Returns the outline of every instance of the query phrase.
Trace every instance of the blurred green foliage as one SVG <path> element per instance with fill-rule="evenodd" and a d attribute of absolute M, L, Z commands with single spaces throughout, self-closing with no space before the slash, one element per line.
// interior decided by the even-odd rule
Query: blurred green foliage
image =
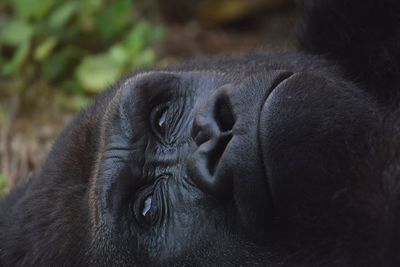
<path fill-rule="evenodd" d="M 7 115 L 6 111 L 1 104 L 0 102 L 0 127 L 5 123 Z"/>
<path fill-rule="evenodd" d="M 55 84 L 63 89 L 79 93 L 96 93 L 116 80 L 130 69 L 150 64 L 155 60 L 154 44 L 162 38 L 162 29 L 142 19 L 135 19 L 135 2 L 131 0 L 121 0 L 117 1 L 107 0 L 0 0 L 0 76 L 10 78 L 19 82 L 22 89 L 38 78 L 50 84 Z"/>
<path fill-rule="evenodd" d="M 7 191 L 7 187 L 6 178 L 4 174 L 3 174 L 1 170 L 0 171 L 0 199 L 4 196 Z M 0 103 L 0 128 L 5 124 L 6 118 L 6 112 Z"/>
<path fill-rule="evenodd" d="M 2 198 L 7 191 L 6 180 L 5 174 L 4 176 L 0 171 L 0 198 Z"/>

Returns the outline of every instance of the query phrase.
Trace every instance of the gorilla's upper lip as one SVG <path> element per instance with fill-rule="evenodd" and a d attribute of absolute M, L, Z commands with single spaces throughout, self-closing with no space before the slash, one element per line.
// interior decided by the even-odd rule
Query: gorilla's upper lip
<path fill-rule="evenodd" d="M 283 71 L 279 73 L 278 73 L 273 81 L 271 85 L 265 94 L 264 98 L 261 104 L 261 109 L 260 107 L 259 113 L 257 129 L 257 141 L 260 146 L 262 144 L 261 139 L 260 133 L 261 125 L 261 119 L 263 110 L 268 98 L 272 93 L 277 88 L 295 74 L 296 73 L 294 73 L 290 71 Z M 263 162 L 262 166 L 264 173 L 264 178 L 268 180 L 267 173 L 266 167 L 265 165 L 264 154 L 262 150 L 262 148 L 260 152 L 261 157 L 261 161 Z M 271 190 L 268 185 L 269 197 L 271 205 L 274 206 L 271 196 Z M 267 184 L 270 184 L 269 183 L 267 180 Z"/>

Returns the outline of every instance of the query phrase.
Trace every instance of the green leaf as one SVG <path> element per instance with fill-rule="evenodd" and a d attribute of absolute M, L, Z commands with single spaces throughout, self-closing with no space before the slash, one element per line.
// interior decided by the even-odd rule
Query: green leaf
<path fill-rule="evenodd" d="M 67 92 L 73 95 L 75 94 L 82 95 L 83 91 L 83 89 L 80 85 L 75 79 L 68 78 L 61 82 L 61 88 Z"/>
<path fill-rule="evenodd" d="M 7 113 L 5 109 L 0 105 L 0 126 L 5 122 L 7 117 Z"/>
<path fill-rule="evenodd" d="M 16 12 L 20 17 L 25 18 L 33 18 L 42 19 L 49 11 L 55 3 L 55 0 L 14 0 L 14 5 Z"/>
<path fill-rule="evenodd" d="M 29 42 L 25 42 L 20 45 L 19 46 L 13 57 L 10 61 L 3 65 L 3 73 L 4 75 L 8 75 L 12 73 L 17 71 L 17 70 L 22 64 L 27 57 L 29 53 L 30 48 L 30 44 Z"/>
<path fill-rule="evenodd" d="M 101 9 L 103 5 L 103 1 L 101 0 L 86 0 L 84 1 L 80 1 L 79 13 L 80 15 L 80 23 L 83 28 L 87 30 L 88 29 L 92 29 L 94 26 L 95 22 L 95 16 L 97 12 Z"/>
<path fill-rule="evenodd" d="M 130 18 L 132 16 L 131 11 L 131 5 L 132 5 L 130 0 L 123 0 L 119 1 L 111 2 L 107 7 L 103 9 L 97 17 L 96 23 L 99 30 L 102 36 L 106 40 L 113 38 L 117 34 L 124 30 L 125 26 L 127 26 Z"/>
<path fill-rule="evenodd" d="M 50 54 L 57 43 L 57 38 L 53 37 L 48 37 L 47 39 L 37 46 L 34 52 L 34 59 L 38 61 L 42 61 Z"/>
<path fill-rule="evenodd" d="M 0 172 L 0 197 L 3 197 L 7 191 L 7 187 L 6 178 L 4 174 Z"/>
<path fill-rule="evenodd" d="M 34 27 L 26 22 L 17 20 L 11 20 L 10 22 L 6 24 L 2 30 L 0 32 L 0 41 L 1 43 L 13 46 L 17 46 L 21 44 L 22 43 L 27 43 L 31 38 L 34 32 Z"/>
<path fill-rule="evenodd" d="M 71 97 L 70 101 L 68 101 L 68 105 L 65 107 L 68 111 L 77 112 L 89 105 L 91 99 L 83 95 L 75 95 Z"/>
<path fill-rule="evenodd" d="M 154 27 L 147 22 L 143 21 L 136 24 L 133 29 L 129 32 L 125 40 L 124 39 L 124 44 L 128 50 L 131 56 L 135 56 L 137 54 L 142 50 L 156 41 L 158 41 L 162 36 L 162 29 L 159 27 Z"/>
<path fill-rule="evenodd" d="M 149 48 L 145 50 L 136 55 L 133 59 L 132 57 L 131 67 L 135 68 L 140 67 L 142 67 L 150 64 L 153 63 L 156 57 L 155 53 L 154 52 L 151 48 Z"/>
<path fill-rule="evenodd" d="M 86 0 L 84 1 L 80 1 L 82 10 L 87 14 L 92 14 L 96 11 L 102 8 L 105 4 L 103 0 Z"/>
<path fill-rule="evenodd" d="M 162 33 L 161 29 L 141 19 L 137 22 L 133 14 L 135 1 L 127 0 L 112 1 L 104 0 L 0 0 L 0 7 L 6 7 L 6 17 L 0 24 L 0 75 L 8 75 L 25 86 L 32 76 L 40 71 L 37 81 L 54 82 L 59 86 L 73 95 L 99 91 L 119 78 L 122 73 L 130 68 L 151 64 L 155 58 L 155 53 L 151 48 L 155 41 L 159 40 Z M 71 71 L 75 76 L 70 77 Z M 99 51 L 106 51 L 98 55 Z M 76 103 L 82 101 L 77 98 Z"/>
<path fill-rule="evenodd" d="M 49 79 L 49 80 L 53 80 L 57 78 L 63 71 L 66 67 L 71 54 L 69 50 L 64 49 L 64 50 L 57 53 L 51 54 L 42 62 L 42 71 L 45 77 Z"/>
<path fill-rule="evenodd" d="M 78 81 L 85 90 L 89 92 L 98 92 L 102 90 L 105 86 L 114 82 L 119 78 L 122 72 L 123 68 L 123 64 L 114 59 L 111 53 L 106 53 L 93 56 L 89 56 L 85 57 L 77 68 L 75 74 Z"/>
<path fill-rule="evenodd" d="M 125 44 L 131 54 L 135 54 L 141 50 L 145 45 L 145 35 L 148 30 L 149 30 L 149 24 L 145 22 L 141 22 L 136 24 L 128 34 L 126 39 L 125 40 Z"/>
<path fill-rule="evenodd" d="M 64 3 L 59 7 L 52 12 L 48 20 L 49 26 L 55 29 L 59 29 L 63 27 L 69 20 L 79 8 L 78 2 L 74 1 L 70 1 L 65 3 Z"/>
<path fill-rule="evenodd" d="M 109 53 L 110 56 L 113 60 L 122 64 L 124 64 L 128 63 L 129 59 L 129 54 L 125 47 L 118 43 L 117 43 L 110 48 Z"/>

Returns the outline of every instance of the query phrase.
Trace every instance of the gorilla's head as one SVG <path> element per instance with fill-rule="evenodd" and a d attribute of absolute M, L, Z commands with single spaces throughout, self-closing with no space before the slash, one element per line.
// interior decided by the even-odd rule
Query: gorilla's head
<path fill-rule="evenodd" d="M 400 0 L 352 0 L 303 0 L 305 15 L 299 39 L 299 49 L 290 53 L 254 53 L 242 56 L 200 61 L 166 68 L 134 73 L 100 95 L 91 106 L 79 114 L 59 136 L 41 170 L 25 184 L 13 192 L 0 203 L 0 266 L 269 266 L 400 266 L 400 60 Z"/>
<path fill-rule="evenodd" d="M 119 255 L 121 262 L 128 260 L 153 266 L 168 262 L 204 262 L 204 258 L 213 263 L 263 262 L 268 255 L 265 251 L 279 242 L 297 245 L 296 239 L 304 235 L 309 244 L 302 238 L 301 245 L 312 247 L 313 239 L 330 240 L 324 233 L 345 235 L 348 225 L 334 223 L 342 211 L 336 211 L 349 195 L 345 190 L 355 182 L 355 167 L 368 144 L 367 139 L 374 130 L 377 122 L 373 102 L 360 90 L 352 84 L 344 81 L 331 69 L 325 72 L 310 58 L 304 59 L 310 66 L 282 63 L 285 58 L 289 62 L 293 55 L 270 56 L 258 55 L 259 60 L 269 56 L 268 66 L 262 66 L 261 60 L 256 67 L 238 60 L 239 70 L 223 68 L 227 63 L 220 62 L 208 63 L 208 69 L 165 70 L 137 73 L 121 82 L 116 89 L 105 110 L 100 133 L 101 137 L 95 163 L 89 197 L 94 202 L 90 211 L 91 230 L 94 250 L 100 255 Z"/>

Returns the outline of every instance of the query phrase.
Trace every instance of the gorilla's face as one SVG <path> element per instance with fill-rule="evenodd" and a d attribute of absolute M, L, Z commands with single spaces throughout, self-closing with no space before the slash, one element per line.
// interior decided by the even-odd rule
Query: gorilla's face
<path fill-rule="evenodd" d="M 366 135 L 374 129 L 373 120 L 374 109 L 366 96 L 351 84 L 303 71 L 266 70 L 239 78 L 237 74 L 209 71 L 167 71 L 139 73 L 123 82 L 108 105 L 103 122 L 98 154 L 89 196 L 93 203 L 90 218 L 96 253 L 108 252 L 119 254 L 117 258 L 134 260 L 138 263 L 150 264 L 183 261 L 188 257 L 222 258 L 226 261 L 253 256 L 244 248 L 252 246 L 252 253 L 262 252 L 271 243 L 284 238 L 285 233 L 292 233 L 289 239 L 309 230 L 324 233 L 324 224 L 319 222 L 318 229 L 313 229 L 313 221 L 331 217 L 342 190 L 351 182 L 354 174 L 350 172 L 353 157 L 358 156 L 366 142 Z M 343 227 L 330 222 L 329 227 Z"/>

